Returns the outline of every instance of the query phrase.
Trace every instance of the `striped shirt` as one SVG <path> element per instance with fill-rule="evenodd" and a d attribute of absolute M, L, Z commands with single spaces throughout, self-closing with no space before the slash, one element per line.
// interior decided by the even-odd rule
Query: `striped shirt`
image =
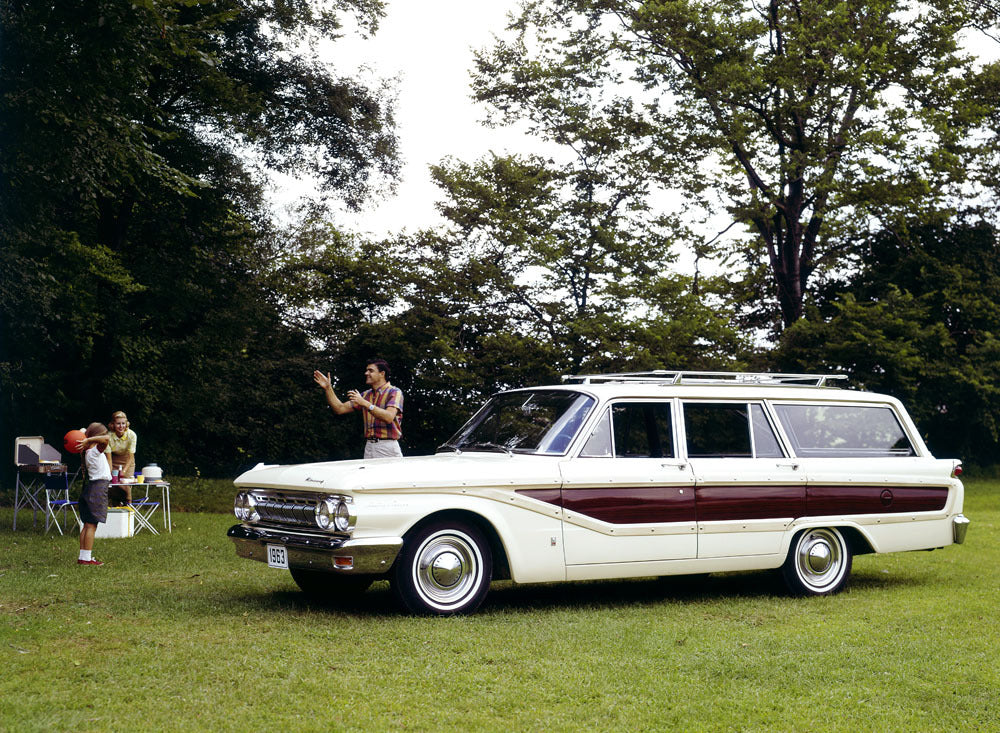
<path fill-rule="evenodd" d="M 391 423 L 376 418 L 372 411 L 362 407 L 354 407 L 363 412 L 364 434 L 366 439 L 375 438 L 382 440 L 397 440 L 402 436 L 401 425 L 403 406 L 403 395 L 400 389 L 386 383 L 380 390 L 367 389 L 362 396 L 365 400 L 374 404 L 376 408 L 386 409 L 394 406 L 397 410 L 395 418 Z"/>

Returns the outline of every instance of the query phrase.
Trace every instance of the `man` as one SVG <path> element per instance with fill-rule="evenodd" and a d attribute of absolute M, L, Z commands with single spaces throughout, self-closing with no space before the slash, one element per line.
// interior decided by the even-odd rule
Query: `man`
<path fill-rule="evenodd" d="M 363 394 L 354 389 L 347 392 L 348 402 L 342 402 L 333 391 L 330 373 L 324 374 L 318 370 L 314 371 L 314 381 L 324 390 L 327 401 L 333 411 L 338 414 L 347 414 L 358 410 L 362 411 L 364 434 L 366 441 L 364 459 L 402 456 L 398 441 L 401 436 L 401 423 L 403 407 L 403 393 L 388 382 L 389 366 L 384 359 L 372 359 L 367 362 L 364 379 L 369 387 Z"/>

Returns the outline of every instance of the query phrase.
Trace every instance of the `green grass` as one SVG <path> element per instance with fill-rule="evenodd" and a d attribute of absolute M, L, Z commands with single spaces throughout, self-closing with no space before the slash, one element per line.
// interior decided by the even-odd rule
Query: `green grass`
<path fill-rule="evenodd" d="M 224 532 L 234 521 L 229 515 L 175 511 L 173 534 L 96 542 L 95 555 L 108 563 L 99 568 L 75 566 L 77 539 L 10 529 L 11 510 L 0 510 L 0 730 L 417 730 L 538 730 L 903 731 L 1000 729 L 1000 623 L 997 612 L 1000 584 L 1000 481 L 969 483 L 965 514 L 973 520 L 966 544 L 934 552 L 858 557 L 849 591 L 830 598 L 795 599 L 785 596 L 768 573 L 712 575 L 696 584 L 654 579 L 532 586 L 496 583 L 479 614 L 462 618 L 413 618 L 397 613 L 382 582 L 349 609 L 313 604 L 297 591 L 287 573 L 237 558 Z M 190 508 L 215 492 L 231 500 L 231 490 L 221 485 L 217 491 L 198 490 L 173 504 Z"/>

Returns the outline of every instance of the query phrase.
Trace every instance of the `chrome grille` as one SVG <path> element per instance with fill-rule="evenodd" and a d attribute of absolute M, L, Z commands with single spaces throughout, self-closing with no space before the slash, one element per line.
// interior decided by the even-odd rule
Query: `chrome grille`
<path fill-rule="evenodd" d="M 315 510 L 317 499 L 310 497 L 295 497 L 283 495 L 273 496 L 262 495 L 257 492 L 252 492 L 257 502 L 256 507 L 261 523 L 276 524 L 288 526 L 316 528 L 315 519 Z"/>

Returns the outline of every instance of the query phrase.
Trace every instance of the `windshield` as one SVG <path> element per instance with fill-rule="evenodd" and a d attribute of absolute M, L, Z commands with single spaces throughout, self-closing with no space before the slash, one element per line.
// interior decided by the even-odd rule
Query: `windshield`
<path fill-rule="evenodd" d="M 592 397 L 576 392 L 560 390 L 527 390 L 497 394 L 439 450 L 512 452 L 557 455 L 565 453 L 595 402 Z"/>

